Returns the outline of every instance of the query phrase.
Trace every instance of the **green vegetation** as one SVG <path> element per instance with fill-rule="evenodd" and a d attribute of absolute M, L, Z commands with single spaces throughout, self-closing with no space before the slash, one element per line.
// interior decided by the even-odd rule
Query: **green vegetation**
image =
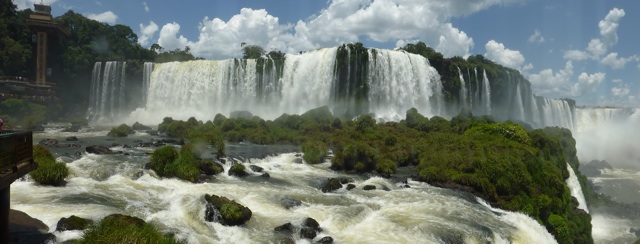
<path fill-rule="evenodd" d="M 45 105 L 34 103 L 21 99 L 10 98 L 0 102 L 0 116 L 4 121 L 5 124 L 4 129 L 13 129 L 19 127 L 29 130 L 37 129 L 49 119 L 56 117 L 60 109 L 57 105 L 53 104 Z"/>
<path fill-rule="evenodd" d="M 569 176 L 566 166 L 567 162 L 573 167 L 577 167 L 575 143 L 569 130 L 560 128 L 548 128 L 528 131 L 522 126 L 511 122 L 497 123 L 490 117 L 474 117 L 467 113 L 448 120 L 435 116 L 428 119 L 413 109 L 407 110 L 406 119 L 399 122 L 378 123 L 369 115 L 360 116 L 354 120 L 341 120 L 332 116 L 327 107 L 321 107 L 300 115 L 283 115 L 272 121 L 266 121 L 257 117 L 239 118 L 226 118 L 222 115 L 216 116 L 213 122 L 197 123 L 165 119 L 159 128 L 166 128 L 168 134 L 172 124 L 187 124 L 181 129 L 187 140 L 199 140 L 208 134 L 230 141 L 246 141 L 262 144 L 288 144 L 301 145 L 307 163 L 321 163 L 329 148 L 334 154 L 331 163 L 332 169 L 356 173 L 376 172 L 388 178 L 400 167 L 412 165 L 416 167 L 418 179 L 437 186 L 459 186 L 485 199 L 494 206 L 527 214 L 541 223 L 559 239 L 565 238 L 569 242 L 592 242 L 590 216 L 577 208 L 564 181 Z M 584 177 L 577 171 L 579 177 Z"/>
<path fill-rule="evenodd" d="M 65 163 L 57 162 L 51 153 L 48 149 L 40 145 L 35 145 L 33 148 L 33 153 L 34 161 L 38 163 L 38 168 L 30 172 L 29 175 L 37 182 L 43 185 L 60 186 L 64 185 L 65 179 L 68 175 L 69 171 Z"/>
<path fill-rule="evenodd" d="M 194 151 L 193 144 L 188 144 L 183 146 L 182 146 L 179 153 L 177 149 L 172 146 L 166 146 L 156 149 L 153 153 L 150 161 L 147 165 L 147 167 L 155 171 L 160 177 L 177 177 L 177 178 L 192 182 L 196 182 L 197 178 L 200 174 L 201 159 L 198 158 Z"/>
<path fill-rule="evenodd" d="M 121 124 L 120 126 L 112 128 L 108 134 L 107 133 L 108 136 L 117 137 L 127 137 L 127 136 L 135 133 L 135 131 L 129 126 L 125 124 Z"/>
<path fill-rule="evenodd" d="M 84 232 L 81 240 L 75 241 L 72 243 L 132 243 L 149 244 L 162 243 L 166 244 L 175 243 L 180 243 L 174 239 L 174 238 L 159 231 L 152 225 L 145 222 L 138 218 L 116 214 L 105 217 L 101 222 L 96 225 L 91 227 Z"/>
<path fill-rule="evenodd" d="M 216 221 L 223 225 L 232 226 L 242 225 L 250 219 L 252 215 L 252 211 L 246 207 L 236 202 L 225 197 L 221 197 L 219 196 L 206 194 L 204 198 L 207 203 L 207 207 L 205 213 L 205 220 L 210 222 L 215 220 Z M 220 215 L 220 219 L 214 218 L 216 210 Z"/>

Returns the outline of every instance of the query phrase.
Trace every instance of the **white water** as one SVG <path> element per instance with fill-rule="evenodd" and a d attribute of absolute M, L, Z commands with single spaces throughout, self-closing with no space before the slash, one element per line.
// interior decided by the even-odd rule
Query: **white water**
<path fill-rule="evenodd" d="M 460 95 L 459 93 L 460 99 L 460 108 L 468 108 L 468 103 L 467 105 L 468 98 L 468 94 L 465 80 L 464 79 L 463 75 L 460 68 L 458 67 L 457 67 L 461 84 Z"/>
<path fill-rule="evenodd" d="M 483 97 L 485 109 L 485 114 L 491 114 L 491 94 L 490 83 L 486 73 L 486 70 L 483 70 L 483 81 L 484 95 Z"/>
<path fill-rule="evenodd" d="M 574 116 L 571 110 L 571 108 L 568 102 L 563 100 L 556 99 L 542 98 L 542 103 L 539 105 L 542 118 L 543 126 L 557 126 L 566 128 L 570 129 L 574 129 Z"/>
<path fill-rule="evenodd" d="M 100 62 L 95 63 L 91 81 L 90 96 L 88 115 L 89 120 L 95 123 L 108 123 L 118 118 L 125 110 L 126 70 L 126 62 L 121 62 L 111 61 L 104 64 L 104 70 L 102 70 L 102 63 Z"/>
<path fill-rule="evenodd" d="M 438 105 L 442 106 L 441 86 L 440 77 L 435 68 L 431 67 L 428 60 L 418 55 L 402 52 L 379 49 L 376 49 L 376 54 L 374 58 L 370 51 L 369 72 L 368 82 L 369 84 L 369 100 L 370 110 L 375 113 L 376 117 L 380 119 L 398 121 L 404 118 L 407 110 L 414 107 L 422 114 L 429 117 L 441 113 Z"/>
<path fill-rule="evenodd" d="M 120 213 L 135 216 L 156 225 L 164 232 L 175 233 L 176 237 L 189 243 L 253 243 L 276 242 L 273 238 L 273 228 L 288 222 L 295 222 L 307 217 L 315 218 L 324 230 L 316 239 L 329 235 L 339 243 L 441 243 L 447 240 L 469 243 L 551 243 L 555 242 L 548 232 L 534 220 L 522 214 L 507 212 L 485 206 L 454 191 L 431 187 L 426 184 L 409 180 L 410 188 L 400 188 L 386 179 L 375 177 L 368 179 L 347 175 L 329 170 L 330 163 L 311 165 L 294 163 L 295 154 L 284 154 L 263 159 L 252 159 L 251 163 L 262 167 L 271 175 L 271 179 L 263 179 L 254 174 L 246 179 L 240 179 L 223 174 L 216 176 L 212 183 L 195 184 L 173 179 L 158 179 L 152 171 L 142 169 L 148 159 L 147 148 L 128 148 L 116 147 L 132 155 L 83 155 L 80 159 L 67 163 L 71 173 L 66 187 L 42 187 L 29 180 L 15 182 L 11 188 L 11 206 L 43 221 L 53 231 L 58 220 L 71 215 L 98 220 L 111 213 Z M 205 202 L 203 194 L 215 194 L 233 199 L 253 210 L 253 216 L 244 226 L 230 227 L 204 221 Z M 341 189 L 334 193 L 322 193 L 317 187 L 329 177 L 350 177 L 355 179 L 356 190 Z M 60 242 L 79 237 L 80 231 L 54 232 Z M 303 205 L 290 209 L 284 208 L 279 201 L 284 197 L 300 200 Z M 366 191 L 361 190 L 364 185 L 375 185 L 378 189 L 387 188 L 391 191 L 380 190 Z M 80 140 L 91 140 L 80 134 Z M 296 240 L 306 244 L 307 240 Z"/>
<path fill-rule="evenodd" d="M 579 204 L 578 208 L 582 209 L 588 213 L 589 213 L 587 206 L 580 183 L 572 167 L 567 163 L 567 171 L 568 169 L 570 175 L 568 179 L 566 179 L 567 186 L 568 186 L 571 192 L 571 195 L 577 199 Z"/>

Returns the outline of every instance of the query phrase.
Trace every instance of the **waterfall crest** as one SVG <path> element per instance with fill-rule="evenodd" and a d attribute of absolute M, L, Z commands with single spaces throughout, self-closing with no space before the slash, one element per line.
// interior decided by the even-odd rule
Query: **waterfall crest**
<path fill-rule="evenodd" d="M 104 70 L 101 62 L 95 63 L 91 82 L 89 106 L 87 117 L 89 121 L 96 122 L 109 122 L 117 119 L 127 112 L 125 99 L 126 83 L 126 62 L 110 61 L 104 63 Z"/>

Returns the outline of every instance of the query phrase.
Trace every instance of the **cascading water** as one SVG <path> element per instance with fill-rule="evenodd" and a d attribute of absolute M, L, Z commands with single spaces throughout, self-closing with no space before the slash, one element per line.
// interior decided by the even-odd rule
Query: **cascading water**
<path fill-rule="evenodd" d="M 515 94 L 513 102 L 514 110 L 515 117 L 514 118 L 521 121 L 526 121 L 525 116 L 525 114 L 523 102 L 522 92 L 520 88 L 520 82 L 516 82 L 516 87 Z"/>
<path fill-rule="evenodd" d="M 571 107 L 568 102 L 564 100 L 552 99 L 547 98 L 539 97 L 539 102 L 538 104 L 542 119 L 542 126 L 557 126 L 566 128 L 573 129 L 575 124 L 574 119 L 575 116 L 572 111 Z"/>
<path fill-rule="evenodd" d="M 274 236 L 274 228 L 288 222 L 295 223 L 306 217 L 316 218 L 323 230 L 313 241 L 328 235 L 334 238 L 337 243 L 441 243 L 445 242 L 466 243 L 555 243 L 553 237 L 533 219 L 523 214 L 504 211 L 492 208 L 482 201 L 460 192 L 433 187 L 427 184 L 408 180 L 409 188 L 400 187 L 388 179 L 373 177 L 367 179 L 330 170 L 330 162 L 315 165 L 295 163 L 296 156 L 293 152 L 260 159 L 251 159 L 249 164 L 261 167 L 272 176 L 266 179 L 249 170 L 250 175 L 242 179 L 230 176 L 226 172 L 215 176 L 213 181 L 195 184 L 179 180 L 156 177 L 154 172 L 143 168 L 149 159 L 147 152 L 152 149 L 139 147 L 127 148 L 120 146 L 112 149 L 126 152 L 128 154 L 104 155 L 83 154 L 79 159 L 59 158 L 67 163 L 70 173 L 65 187 L 47 187 L 38 185 L 30 179 L 14 182 L 11 188 L 11 206 L 41 220 L 53 230 L 60 218 L 74 215 L 96 221 L 110 214 L 117 213 L 138 217 L 157 226 L 161 231 L 175 234 L 176 238 L 189 243 L 252 243 L 279 242 Z M 252 218 L 242 226 L 226 226 L 204 220 L 205 207 L 204 194 L 213 194 L 230 198 L 249 208 L 253 213 Z M 322 193 L 318 187 L 329 177 L 348 177 L 354 179 L 355 189 L 348 191 L 344 188 L 332 193 Z M 59 242 L 80 237 L 81 231 L 55 231 Z M 300 205 L 289 209 L 283 205 L 283 199 L 292 199 L 300 201 Z M 79 134 L 87 144 L 106 139 L 94 138 Z M 126 140 L 149 140 L 148 136 L 137 134 Z M 362 191 L 364 185 L 373 185 L 382 190 Z M 65 138 L 65 134 L 48 134 L 46 138 Z M 311 241 L 297 238 L 297 243 L 307 243 Z M 225 164 L 225 172 L 230 168 Z"/>
<path fill-rule="evenodd" d="M 460 108 L 463 109 L 468 108 L 468 94 L 466 84 L 462 73 L 460 68 L 458 67 L 457 67 L 459 75 L 460 83 L 461 83 L 460 94 L 459 93 L 460 99 Z"/>
<path fill-rule="evenodd" d="M 148 96 L 148 92 L 150 84 L 151 79 L 151 75 L 153 71 L 154 65 L 154 63 L 150 62 L 146 62 L 144 63 L 143 72 L 143 78 L 142 95 L 142 99 L 143 97 L 142 103 L 145 104 Z"/>
<path fill-rule="evenodd" d="M 582 209 L 588 213 L 589 213 L 587 206 L 580 183 L 572 167 L 567 163 L 567 169 L 569 172 L 569 178 L 566 179 L 567 186 L 568 186 L 571 192 L 571 195 L 576 198 L 579 204 L 578 208 Z"/>
<path fill-rule="evenodd" d="M 88 119 L 93 122 L 104 122 L 108 123 L 121 118 L 117 118 L 125 112 L 126 71 L 126 62 L 109 61 L 104 63 L 104 69 L 102 69 L 102 63 L 98 62 L 94 65 L 90 94 L 90 102 L 88 112 Z"/>
<path fill-rule="evenodd" d="M 485 109 L 484 114 L 491 114 L 491 93 L 490 84 L 489 80 L 487 76 L 486 70 L 483 70 L 483 81 L 484 97 L 483 95 L 484 105 Z"/>

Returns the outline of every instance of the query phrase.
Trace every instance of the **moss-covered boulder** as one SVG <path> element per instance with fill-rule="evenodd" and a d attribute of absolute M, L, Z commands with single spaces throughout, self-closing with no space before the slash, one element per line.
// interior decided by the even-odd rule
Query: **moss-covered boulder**
<path fill-rule="evenodd" d="M 322 163 L 325 159 L 327 155 L 328 148 L 326 144 L 324 142 L 320 141 L 309 141 L 302 144 L 303 159 L 308 163 L 311 164 L 315 164 Z"/>
<path fill-rule="evenodd" d="M 343 184 L 347 184 L 351 182 L 352 182 L 352 180 L 345 178 L 329 178 L 320 188 L 322 192 L 326 193 L 328 192 L 332 192 L 341 188 Z"/>
<path fill-rule="evenodd" d="M 204 197 L 206 202 L 205 220 L 211 222 L 217 222 L 223 225 L 232 226 L 242 225 L 250 219 L 252 215 L 252 211 L 248 208 L 236 202 L 225 197 L 221 197 L 219 196 L 206 194 Z"/>
<path fill-rule="evenodd" d="M 209 175 L 215 175 L 220 173 L 224 171 L 223 170 L 222 166 L 217 163 L 213 160 L 209 159 L 202 159 L 199 164 L 199 168 L 204 174 Z"/>
<path fill-rule="evenodd" d="M 106 217 L 96 225 L 92 226 L 84 232 L 82 236 L 83 238 L 73 243 L 158 243 L 179 243 L 171 236 L 163 233 L 159 231 L 152 225 L 136 217 L 118 214 L 114 214 Z"/>
<path fill-rule="evenodd" d="M 127 136 L 135 133 L 135 130 L 129 126 L 125 124 L 121 124 L 120 126 L 112 128 L 108 134 L 107 133 L 108 136 L 117 137 L 125 137 Z"/>
<path fill-rule="evenodd" d="M 148 126 L 141 124 L 137 122 L 135 122 L 131 127 L 133 130 L 137 130 L 144 131 L 152 130 L 152 128 Z"/>
<path fill-rule="evenodd" d="M 94 222 L 90 220 L 78 217 L 78 216 L 73 215 L 67 218 L 61 218 L 58 222 L 56 226 L 56 231 L 80 230 L 83 230 L 90 226 Z"/>
<path fill-rule="evenodd" d="M 33 153 L 34 161 L 38 163 L 38 168 L 30 172 L 29 175 L 37 182 L 43 185 L 62 186 L 66 183 L 65 180 L 69 173 L 69 171 L 65 163 L 57 162 L 49 150 L 43 146 L 39 145 L 35 145 L 33 148 Z"/>
<path fill-rule="evenodd" d="M 246 169 L 244 165 L 241 163 L 237 162 L 233 164 L 233 165 L 229 170 L 227 175 L 239 177 L 244 177 L 248 175 L 248 173 L 244 170 Z"/>

